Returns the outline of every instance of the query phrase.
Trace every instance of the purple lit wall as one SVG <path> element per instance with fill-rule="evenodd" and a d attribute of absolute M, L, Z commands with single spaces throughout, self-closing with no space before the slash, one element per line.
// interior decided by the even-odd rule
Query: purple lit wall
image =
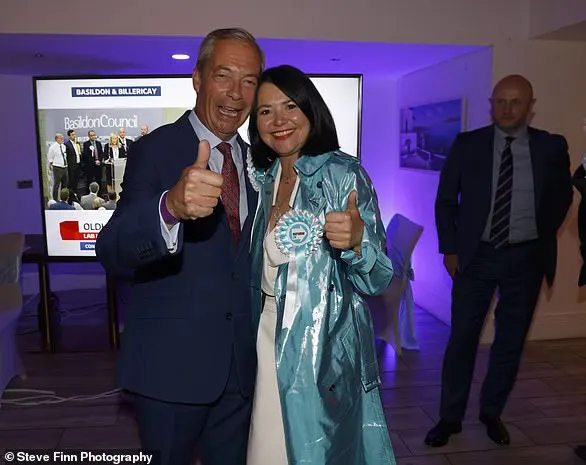
<path fill-rule="evenodd" d="M 394 194 L 392 187 L 394 180 L 394 167 L 397 154 L 396 149 L 398 142 L 397 91 L 397 80 L 382 76 L 364 76 L 363 81 L 362 121 L 361 132 L 361 161 L 372 180 L 377 192 L 382 219 L 386 227 L 395 210 L 393 206 Z"/>
<path fill-rule="evenodd" d="M 389 80 L 365 78 L 364 91 L 362 156 L 364 165 L 372 178 L 378 193 L 383 219 L 385 226 L 395 213 L 399 213 L 424 226 L 424 232 L 414 252 L 413 265 L 415 271 L 414 294 L 416 303 L 442 320 L 449 323 L 451 281 L 444 270 L 442 258 L 438 253 L 434 216 L 434 203 L 439 177 L 438 173 L 400 169 L 398 156 L 399 144 L 399 108 L 462 96 L 466 99 L 467 128 L 472 129 L 489 123 L 489 110 L 488 101 L 492 85 L 492 51 L 487 49 L 444 62 L 403 77 L 395 83 Z"/>
<path fill-rule="evenodd" d="M 33 93 L 32 79 L 27 76 L 20 76 L 0 75 L 0 100 L 2 107 L 0 114 L 0 137 L 2 141 L 3 148 L 0 155 L 0 199 L 3 199 L 0 214 L 0 233 L 19 231 L 26 233 L 42 233 L 42 225 L 38 185 L 37 156 L 37 147 L 34 116 Z M 33 180 L 33 189 L 16 190 L 16 180 Z"/>

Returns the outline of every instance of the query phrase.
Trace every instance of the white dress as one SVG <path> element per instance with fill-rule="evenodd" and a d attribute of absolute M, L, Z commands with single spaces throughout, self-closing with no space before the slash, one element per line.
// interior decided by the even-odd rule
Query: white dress
<path fill-rule="evenodd" d="M 274 288 L 279 266 L 288 262 L 288 258 L 276 247 L 274 229 L 270 231 L 270 220 L 264 239 L 263 250 L 263 270 L 261 286 L 262 290 L 265 295 L 265 300 L 260 319 L 257 338 L 257 352 L 258 364 L 247 458 L 247 465 L 288 465 L 285 436 L 283 424 L 281 404 L 277 381 L 277 372 L 275 350 L 275 339 L 277 320 L 277 309 L 274 293 Z M 282 168 L 279 163 L 275 181 L 272 205 L 275 205 L 278 193 Z M 289 206 L 293 209 L 294 202 L 300 183 L 298 176 L 290 197 Z"/>
<path fill-rule="evenodd" d="M 247 465 L 288 465 L 284 431 L 282 419 L 280 398 L 278 390 L 275 351 L 275 333 L 277 321 L 277 311 L 274 293 L 274 287 L 279 265 L 288 261 L 287 257 L 280 252 L 275 243 L 274 230 L 265 234 L 264 247 L 262 289 L 266 297 L 259 325 L 257 341 L 257 349 L 258 365 L 248 449 Z"/>

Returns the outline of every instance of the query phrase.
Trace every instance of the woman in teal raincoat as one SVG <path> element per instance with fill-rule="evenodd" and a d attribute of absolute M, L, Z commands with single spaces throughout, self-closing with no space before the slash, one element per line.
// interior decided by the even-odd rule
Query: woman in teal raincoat
<path fill-rule="evenodd" d="M 385 253 L 385 235 L 374 189 L 358 159 L 340 152 L 335 126 L 327 106 L 309 78 L 295 67 L 281 66 L 264 71 L 261 77 L 249 124 L 251 149 L 248 160 L 248 174 L 259 194 L 251 248 L 252 270 L 253 324 L 257 334 L 258 371 L 249 444 L 248 465 L 393 465 L 395 461 L 379 392 L 380 380 L 369 311 L 359 293 L 373 295 L 383 292 L 392 278 L 392 265 Z"/>

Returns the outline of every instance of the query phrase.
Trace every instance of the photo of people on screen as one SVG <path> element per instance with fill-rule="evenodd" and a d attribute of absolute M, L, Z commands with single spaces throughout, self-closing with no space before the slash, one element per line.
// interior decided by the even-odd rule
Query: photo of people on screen
<path fill-rule="evenodd" d="M 75 130 L 69 129 L 66 137 L 61 133 L 56 133 L 53 141 L 48 141 L 46 154 L 47 166 L 45 177 L 46 186 L 45 209 L 50 210 L 114 210 L 122 189 L 121 185 L 127 160 L 133 143 L 148 133 L 150 128 L 144 124 L 136 138 L 128 137 L 125 127 L 108 134 L 100 134 L 94 129 L 87 130 L 87 137 L 79 137 Z"/>
<path fill-rule="evenodd" d="M 67 188 L 68 186 L 68 171 L 66 149 L 64 143 L 64 137 L 62 133 L 57 133 L 54 138 L 55 142 L 49 147 L 47 158 L 50 177 L 49 178 L 52 183 L 52 199 L 55 201 L 59 201 L 60 197 L 60 189 Z"/>
<path fill-rule="evenodd" d="M 109 142 L 105 145 L 103 166 L 105 175 L 107 192 L 109 193 L 113 191 L 114 182 L 116 173 L 116 167 L 126 163 L 120 163 L 123 159 L 127 159 L 126 147 L 120 143 L 120 140 L 117 134 L 111 134 L 109 138 Z"/>

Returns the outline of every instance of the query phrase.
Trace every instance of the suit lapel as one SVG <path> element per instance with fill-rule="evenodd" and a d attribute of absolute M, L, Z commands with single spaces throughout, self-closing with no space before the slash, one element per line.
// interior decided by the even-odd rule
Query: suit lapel
<path fill-rule="evenodd" d="M 258 195 L 251 186 L 247 176 L 245 179 L 246 184 L 247 202 L 248 211 L 246 219 L 243 225 L 238 243 L 237 251 L 237 255 L 241 254 L 243 251 L 247 251 L 249 247 L 252 228 L 256 211 Z M 227 226 L 227 218 L 225 223 Z"/>
<path fill-rule="evenodd" d="M 486 174 L 478 177 L 480 184 L 481 194 L 480 198 L 485 199 L 484 211 L 489 215 L 493 190 L 494 154 L 494 141 L 495 133 L 494 126 L 490 126 L 481 134 L 484 140 L 479 145 L 481 152 L 478 157 L 478 160 L 473 161 L 478 164 L 479 173 L 486 173 Z"/>
<path fill-rule="evenodd" d="M 248 178 L 247 160 L 248 147 L 240 137 L 238 139 L 238 143 L 241 149 L 243 167 L 244 169 L 244 177 L 246 185 L 247 201 L 248 212 L 246 221 L 253 221 L 257 206 L 258 195 L 252 186 L 249 177 Z"/>
<path fill-rule="evenodd" d="M 543 180 L 545 172 L 544 169 L 544 155 L 540 149 L 544 146 L 539 143 L 539 134 L 531 128 L 528 128 L 529 143 L 529 147 L 532 166 L 534 187 L 534 195 L 535 209 L 536 215 L 539 210 L 538 206 L 540 205 L 543 191 Z"/>
<path fill-rule="evenodd" d="M 181 144 L 182 150 L 179 152 L 183 154 L 183 164 L 186 166 L 192 165 L 197 159 L 199 140 L 191 123 L 189 120 L 189 111 L 186 111 L 182 117 L 177 122 L 181 136 L 174 142 Z"/>
<path fill-rule="evenodd" d="M 247 164 L 247 155 L 248 147 L 239 136 L 237 140 L 241 150 L 244 173 L 244 178 L 246 187 L 247 203 L 247 217 L 243 225 L 238 245 L 237 256 L 244 251 L 247 251 L 251 235 L 252 227 L 257 207 L 258 195 L 251 185 L 248 175 Z M 227 216 L 223 215 L 227 227 L 228 227 Z"/>

